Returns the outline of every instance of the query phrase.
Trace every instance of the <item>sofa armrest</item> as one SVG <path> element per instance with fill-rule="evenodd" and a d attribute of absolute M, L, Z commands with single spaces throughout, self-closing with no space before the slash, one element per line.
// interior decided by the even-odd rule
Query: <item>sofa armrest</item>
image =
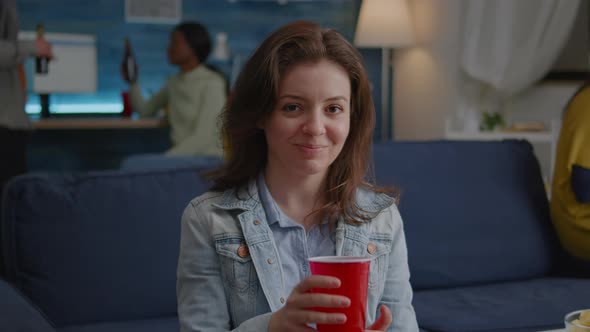
<path fill-rule="evenodd" d="M 36 307 L 16 289 L 4 280 L 0 279 L 0 331 L 17 331 L 40 332 L 55 332 L 55 330 Z"/>

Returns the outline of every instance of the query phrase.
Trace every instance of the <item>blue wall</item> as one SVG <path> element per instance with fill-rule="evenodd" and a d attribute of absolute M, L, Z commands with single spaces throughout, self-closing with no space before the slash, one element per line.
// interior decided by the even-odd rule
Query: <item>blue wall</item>
<path fill-rule="evenodd" d="M 172 25 L 160 24 L 126 23 L 124 15 L 124 0 L 98 0 L 90 1 L 68 0 L 17 0 L 22 30 L 33 30 L 38 22 L 43 24 L 47 32 L 64 32 L 90 34 L 96 35 L 98 56 L 98 90 L 96 94 L 88 95 L 52 95 L 52 103 L 61 104 L 83 104 L 88 107 L 79 110 L 96 111 L 96 105 L 114 104 L 116 112 L 120 104 L 120 92 L 126 88 L 120 77 L 120 63 L 123 53 L 123 41 L 126 36 L 130 37 L 140 68 L 140 83 L 146 94 L 156 92 L 170 74 L 176 70 L 167 63 L 165 51 Z M 260 42 L 271 32 L 278 27 L 288 22 L 302 19 L 315 21 L 326 27 L 335 28 L 351 41 L 353 36 L 361 0 L 321 0 L 306 2 L 289 2 L 283 6 L 274 1 L 262 1 L 240 0 L 234 3 L 223 0 L 184 0 L 183 5 L 183 19 L 199 21 L 208 27 L 213 39 L 217 32 L 228 32 L 230 46 L 234 59 L 242 58 L 242 63 Z M 373 86 L 376 107 L 379 108 L 380 94 L 380 52 L 376 50 L 361 50 L 365 60 Z M 231 71 L 231 62 L 221 62 L 209 61 L 224 71 L 229 78 Z M 29 106 L 34 106 L 39 103 L 37 97 L 30 91 Z M 375 136 L 379 135 L 379 124 L 377 124 Z M 31 63 L 26 65 L 30 72 Z"/>

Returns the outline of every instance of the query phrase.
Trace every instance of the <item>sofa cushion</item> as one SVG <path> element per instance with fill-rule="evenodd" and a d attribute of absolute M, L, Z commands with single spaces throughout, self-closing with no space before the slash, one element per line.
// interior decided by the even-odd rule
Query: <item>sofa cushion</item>
<path fill-rule="evenodd" d="M 55 332 L 54 328 L 47 321 L 35 306 L 34 306 L 14 288 L 5 281 L 0 279 L 0 331 L 53 332 Z"/>
<path fill-rule="evenodd" d="M 114 171 L 96 172 L 77 175 L 55 175 L 34 174 L 18 177 L 9 184 L 6 192 L 2 242 L 6 256 L 7 277 L 43 310 L 57 327 L 88 322 L 141 319 L 176 315 L 175 285 L 179 243 L 180 221 L 183 210 L 190 200 L 206 190 L 207 186 L 196 169 L 173 169 L 164 171 Z"/>
<path fill-rule="evenodd" d="M 542 278 L 534 280 L 450 289 L 430 290 L 415 292 L 413 303 L 421 328 L 434 331 L 474 332 L 481 331 L 537 331 L 564 328 L 563 320 L 566 313 L 576 310 L 589 308 L 590 294 L 590 279 Z"/>
<path fill-rule="evenodd" d="M 151 319 L 131 321 L 113 322 L 82 325 L 69 326 L 58 329 L 58 332 L 178 332 L 180 328 L 177 317 Z"/>
<path fill-rule="evenodd" d="M 457 286 L 531 278 L 544 275 L 549 271 L 557 243 L 551 225 L 546 194 L 538 163 L 532 152 L 532 146 L 524 141 L 480 142 L 458 142 L 440 141 L 379 144 L 374 147 L 375 172 L 377 183 L 381 185 L 392 185 L 401 191 L 399 205 L 406 233 L 412 284 L 417 289 Z"/>

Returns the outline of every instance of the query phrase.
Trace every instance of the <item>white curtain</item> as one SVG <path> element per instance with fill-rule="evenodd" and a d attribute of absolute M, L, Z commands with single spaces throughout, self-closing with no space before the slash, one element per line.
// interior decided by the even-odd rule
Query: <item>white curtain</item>
<path fill-rule="evenodd" d="M 478 115 L 483 111 L 501 111 L 501 105 L 505 100 L 531 86 L 546 74 L 556 59 L 568 38 L 575 19 L 580 0 L 467 0 L 461 66 L 465 75 L 465 83 L 462 88 L 460 108 L 465 118 L 467 130 L 476 130 Z"/>

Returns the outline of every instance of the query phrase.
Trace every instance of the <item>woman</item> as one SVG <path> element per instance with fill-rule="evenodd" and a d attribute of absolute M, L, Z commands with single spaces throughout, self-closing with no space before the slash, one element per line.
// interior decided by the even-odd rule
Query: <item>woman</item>
<path fill-rule="evenodd" d="M 308 257 L 329 255 L 372 256 L 367 306 L 368 330 L 391 331 L 417 331 L 408 271 L 406 247 L 401 218 L 391 198 L 365 180 L 374 123 L 374 111 L 368 79 L 359 54 L 339 33 L 308 22 L 296 22 L 282 27 L 267 38 L 247 62 L 236 83 L 233 96 L 223 115 L 223 129 L 232 152 L 224 167 L 213 174 L 214 188 L 190 202 L 183 216 L 177 286 L 178 312 L 182 331 L 310 331 L 308 324 L 342 324 L 346 318 L 340 313 L 327 314 L 313 311 L 312 307 L 345 307 L 350 304 L 347 298 L 322 294 L 310 294 L 309 289 L 339 287 L 339 279 L 323 276 L 309 276 Z"/>
<path fill-rule="evenodd" d="M 153 96 L 146 100 L 142 97 L 141 89 L 135 78 L 132 82 L 123 69 L 123 79 L 131 84 L 129 91 L 133 110 L 143 116 L 152 116 L 163 108 L 167 108 L 167 118 L 170 124 L 170 138 L 173 146 L 165 152 L 169 156 L 222 156 L 222 148 L 217 139 L 216 121 L 226 101 L 227 93 L 227 82 L 220 72 L 205 63 L 211 51 L 211 41 L 207 29 L 201 24 L 194 22 L 183 22 L 175 27 L 171 33 L 167 53 L 169 62 L 178 68 L 179 72 L 168 79 L 165 85 Z"/>
<path fill-rule="evenodd" d="M 580 89 L 575 93 L 566 106 L 562 121 L 553 177 L 551 201 L 551 209 L 552 219 L 562 244 L 566 251 L 575 258 L 571 264 L 577 265 L 579 259 L 579 269 L 590 271 L 590 222 L 590 81 L 584 83 Z"/>

